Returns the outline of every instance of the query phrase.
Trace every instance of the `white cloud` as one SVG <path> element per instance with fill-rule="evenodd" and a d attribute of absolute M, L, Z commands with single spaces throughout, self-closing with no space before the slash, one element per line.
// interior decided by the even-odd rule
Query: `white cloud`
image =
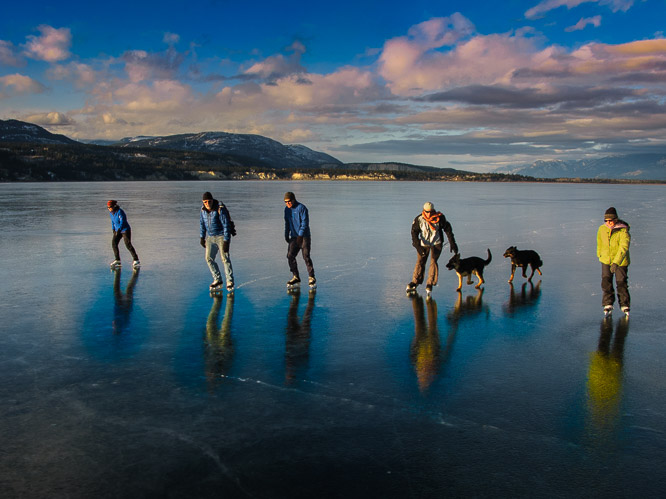
<path fill-rule="evenodd" d="M 597 3 L 604 6 L 609 6 L 613 13 L 620 11 L 626 12 L 633 4 L 635 0 L 544 0 L 524 13 L 527 19 L 533 19 L 542 17 L 549 11 L 562 7 L 567 7 L 567 9 L 572 9 L 584 3 Z"/>
<path fill-rule="evenodd" d="M 49 62 L 56 62 L 64 60 L 70 57 L 70 49 L 72 38 L 71 33 L 69 28 L 63 28 L 57 29 L 46 25 L 42 25 L 37 28 L 41 34 L 40 36 L 29 35 L 25 45 L 26 55 L 31 58 Z"/>
<path fill-rule="evenodd" d="M 0 77 L 0 85 L 12 91 L 12 93 L 20 94 L 41 93 L 45 91 L 46 87 L 37 81 L 28 76 L 17 73 L 16 74 Z"/>
<path fill-rule="evenodd" d="M 43 126 L 58 126 L 71 125 L 75 122 L 65 114 L 58 112 L 50 112 L 48 113 L 43 113 L 30 115 L 25 118 L 26 121 L 37 124 Z"/>

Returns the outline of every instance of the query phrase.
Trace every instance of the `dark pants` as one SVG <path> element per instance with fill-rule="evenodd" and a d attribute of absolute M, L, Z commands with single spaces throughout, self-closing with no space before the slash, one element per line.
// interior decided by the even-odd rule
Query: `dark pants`
<path fill-rule="evenodd" d="M 131 242 L 131 228 L 126 231 L 121 233 L 119 232 L 114 233 L 112 240 L 112 246 L 114 254 L 116 260 L 120 260 L 120 256 L 119 251 L 118 244 L 121 238 L 124 240 L 126 247 L 132 256 L 133 260 L 139 260 L 138 256 Z"/>
<path fill-rule="evenodd" d="M 427 285 L 434 286 L 438 283 L 438 260 L 441 254 L 443 248 L 442 245 L 436 245 L 427 247 L 423 246 L 421 248 L 421 253 L 417 253 L 417 260 L 414 271 L 412 281 L 418 285 L 423 284 L 426 263 L 429 255 L 431 255 L 431 262 L 428 276 Z"/>
<path fill-rule="evenodd" d="M 617 289 L 617 296 L 620 307 L 630 307 L 630 295 L 628 289 L 628 266 L 618 266 L 615 272 L 615 278 Z M 610 270 L 610 265 L 602 264 L 602 275 L 601 286 L 603 293 L 602 306 L 613 305 L 615 301 L 615 293 L 613 285 L 613 274 Z"/>
<path fill-rule="evenodd" d="M 296 257 L 301 249 L 309 277 L 315 277 L 313 263 L 310 257 L 311 241 L 311 237 L 304 237 L 302 247 L 298 245 L 297 239 L 294 238 L 289 241 L 287 257 L 290 270 L 294 276 L 300 277 L 296 259 Z"/>

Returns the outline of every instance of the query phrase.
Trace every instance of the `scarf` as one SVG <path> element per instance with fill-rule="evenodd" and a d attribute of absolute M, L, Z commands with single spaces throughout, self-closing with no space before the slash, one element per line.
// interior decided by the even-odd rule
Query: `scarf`
<path fill-rule="evenodd" d="M 433 231 L 437 231 L 437 226 L 436 228 L 435 224 L 439 224 L 440 218 L 441 217 L 443 216 L 441 212 L 434 212 L 431 214 L 423 210 L 422 215 L 424 219 L 429 225 Z"/>

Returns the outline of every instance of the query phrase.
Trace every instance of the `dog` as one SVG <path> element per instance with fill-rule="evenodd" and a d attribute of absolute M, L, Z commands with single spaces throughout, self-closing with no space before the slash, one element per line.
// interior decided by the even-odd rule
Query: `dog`
<path fill-rule="evenodd" d="M 460 258 L 460 254 L 456 253 L 449 261 L 446 265 L 446 268 L 450 270 L 455 270 L 459 279 L 459 285 L 456 291 L 460 291 L 462 287 L 462 278 L 466 276 L 467 278 L 467 285 L 472 284 L 472 275 L 476 275 L 479 281 L 475 288 L 479 289 L 481 285 L 485 282 L 483 278 L 483 273 L 484 267 L 488 265 L 491 261 L 492 257 L 490 250 L 487 248 L 488 257 L 485 261 L 479 257 L 470 257 L 463 259 Z"/>
<path fill-rule="evenodd" d="M 527 279 L 530 283 L 535 271 L 542 275 L 540 268 L 543 264 L 542 260 L 537 252 L 532 250 L 518 250 L 516 246 L 511 246 L 505 251 L 503 257 L 511 259 L 511 274 L 508 282 L 512 284 L 516 268 L 521 266 L 523 277 L 527 277 L 526 272 L 528 264 L 532 270 L 530 277 Z"/>

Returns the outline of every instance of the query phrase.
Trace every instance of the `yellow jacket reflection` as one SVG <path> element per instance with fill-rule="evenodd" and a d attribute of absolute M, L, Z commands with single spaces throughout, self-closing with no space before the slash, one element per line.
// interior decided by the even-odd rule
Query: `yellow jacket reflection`
<path fill-rule="evenodd" d="M 437 306 L 434 300 L 427 300 L 427 326 L 426 324 L 424 308 L 424 302 L 422 297 L 417 296 L 412 298 L 412 303 L 414 312 L 415 328 L 415 335 L 411 346 L 410 353 L 411 360 L 416 373 L 419 389 L 422 392 L 426 391 L 436 377 L 439 371 L 441 351 L 439 332 L 437 328 Z"/>

